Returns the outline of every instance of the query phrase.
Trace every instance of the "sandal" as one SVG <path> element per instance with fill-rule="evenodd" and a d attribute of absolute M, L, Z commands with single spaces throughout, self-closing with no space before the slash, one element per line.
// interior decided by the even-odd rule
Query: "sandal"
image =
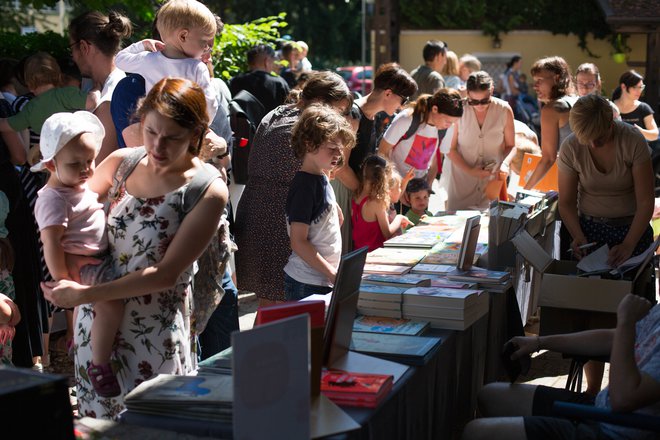
<path fill-rule="evenodd" d="M 121 389 L 110 363 L 98 366 L 90 362 L 90 366 L 86 370 L 93 387 L 99 396 L 107 398 L 117 396 L 121 393 Z"/>

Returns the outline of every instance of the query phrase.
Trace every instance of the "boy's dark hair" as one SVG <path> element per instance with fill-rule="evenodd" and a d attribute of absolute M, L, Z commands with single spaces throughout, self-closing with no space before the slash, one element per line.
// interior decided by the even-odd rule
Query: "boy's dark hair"
<path fill-rule="evenodd" d="M 326 105 L 314 103 L 307 107 L 302 113 L 292 130 L 292 137 L 291 141 L 292 147 L 297 158 L 303 158 L 306 153 L 317 151 L 324 142 L 336 139 L 343 145 L 343 149 L 352 148 L 355 144 L 355 135 L 349 122 L 334 109 Z M 342 153 L 342 163 L 343 161 L 343 151 Z"/>
<path fill-rule="evenodd" d="M 380 66 L 377 71 L 374 80 L 374 89 L 383 90 L 389 89 L 396 94 L 402 97 L 407 98 L 415 94 L 417 90 L 417 84 L 407 71 L 405 71 L 398 63 L 388 63 Z"/>
<path fill-rule="evenodd" d="M 249 65 L 253 65 L 261 59 L 266 58 L 275 58 L 275 53 L 274 49 L 270 46 L 265 44 L 259 44 L 251 48 L 247 53 L 247 61 Z"/>
<path fill-rule="evenodd" d="M 445 42 L 437 40 L 430 40 L 426 42 L 426 43 L 423 49 L 423 55 L 424 61 L 428 62 L 433 61 L 438 54 L 446 54 L 447 45 Z"/>
<path fill-rule="evenodd" d="M 429 185 L 426 179 L 422 178 L 412 178 L 408 183 L 405 190 L 407 193 L 411 194 L 425 190 L 429 192 L 429 194 L 434 194 L 434 192 Z"/>

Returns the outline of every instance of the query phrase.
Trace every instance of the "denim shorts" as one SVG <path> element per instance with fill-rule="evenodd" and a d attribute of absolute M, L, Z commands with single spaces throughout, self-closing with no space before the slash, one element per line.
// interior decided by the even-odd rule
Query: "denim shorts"
<path fill-rule="evenodd" d="M 313 294 L 326 294 L 332 292 L 332 287 L 306 284 L 296 280 L 285 273 L 285 295 L 287 301 L 297 301 Z"/>

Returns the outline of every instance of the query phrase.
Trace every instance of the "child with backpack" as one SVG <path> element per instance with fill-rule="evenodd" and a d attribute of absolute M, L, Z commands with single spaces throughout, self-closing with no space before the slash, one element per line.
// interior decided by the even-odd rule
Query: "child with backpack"
<path fill-rule="evenodd" d="M 293 129 L 291 142 L 295 155 L 303 160 L 301 168 L 295 175 L 290 185 L 286 203 L 287 228 L 290 236 L 292 252 L 284 269 L 286 299 L 290 301 L 301 299 L 312 294 L 326 294 L 332 290 L 341 255 L 342 246 L 340 228 L 343 216 L 336 202 L 334 193 L 326 174 L 342 164 L 345 150 L 353 147 L 355 143 L 355 136 L 347 120 L 330 107 L 318 104 L 313 104 L 304 110 Z"/>
<path fill-rule="evenodd" d="M 35 216 L 41 235 L 46 263 L 54 280 L 74 279 L 66 265 L 66 253 L 93 257 L 105 255 L 108 246 L 105 213 L 96 193 L 89 189 L 86 182 L 94 173 L 94 160 L 101 146 L 105 133 L 104 127 L 98 118 L 90 112 L 80 111 L 75 113 L 55 113 L 44 122 L 40 144 L 43 159 L 30 169 L 35 172 L 46 170 L 50 172 L 46 185 L 39 191 L 35 207 Z M 95 315 L 90 338 L 94 349 L 94 359 L 87 372 L 97 393 L 105 398 L 120 394 L 120 388 L 110 364 L 113 343 L 123 315 L 123 301 L 99 301 L 94 304 Z M 109 256 L 98 265 L 85 265 L 81 270 L 80 277 L 83 284 L 90 285 L 99 284 L 114 279 L 113 263 Z"/>
<path fill-rule="evenodd" d="M 419 97 L 412 107 L 400 112 L 391 123 L 379 145 L 379 154 L 385 158 L 392 161 L 400 175 L 406 175 L 410 170 L 414 170 L 414 177 L 426 178 L 430 187 L 438 172 L 438 162 L 436 158 L 438 148 L 439 135 L 438 130 L 448 129 L 463 115 L 462 98 L 457 90 L 442 88 L 433 95 L 423 95 Z M 402 202 L 408 206 L 408 201 L 404 192 L 402 196 Z"/>
<path fill-rule="evenodd" d="M 388 217 L 390 202 L 390 182 L 393 170 L 391 164 L 385 159 L 377 155 L 371 155 L 364 160 L 358 188 L 352 201 L 352 210 L 351 217 L 353 230 L 352 235 L 355 250 L 366 245 L 372 251 L 383 246 L 384 241 L 390 238 L 399 230 L 406 227 L 411 222 L 404 216 L 398 213 L 391 222 Z"/>

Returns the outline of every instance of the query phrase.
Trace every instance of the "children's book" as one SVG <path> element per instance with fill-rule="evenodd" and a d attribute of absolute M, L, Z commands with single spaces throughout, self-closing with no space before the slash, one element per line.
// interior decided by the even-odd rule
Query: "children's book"
<path fill-rule="evenodd" d="M 232 375 L 231 365 L 233 351 L 231 346 L 226 349 L 198 363 L 199 375 L 212 374 L 225 374 Z"/>
<path fill-rule="evenodd" d="M 430 286 L 430 276 L 419 274 L 410 274 L 398 276 L 375 274 L 367 274 L 362 279 L 364 284 L 373 284 L 398 287 Z"/>
<path fill-rule="evenodd" d="M 481 283 L 485 284 L 490 282 L 495 284 L 507 281 L 511 276 L 510 272 L 504 271 L 495 271 L 472 266 L 469 270 L 461 270 L 457 269 L 447 274 L 447 279 L 455 281 L 464 281 Z"/>
<path fill-rule="evenodd" d="M 430 248 L 444 240 L 450 234 L 446 231 L 439 231 L 424 229 L 418 229 L 414 227 L 401 235 L 395 236 L 384 242 L 385 247 L 421 248 Z"/>
<path fill-rule="evenodd" d="M 400 303 L 402 300 L 402 293 L 410 286 L 404 287 L 400 287 L 376 284 L 368 284 L 364 283 L 360 285 L 359 298 L 365 300 Z"/>
<path fill-rule="evenodd" d="M 354 332 L 352 336 L 352 342 L 351 349 L 358 352 L 409 365 L 424 365 L 433 355 L 441 343 L 441 338 L 434 337 L 388 334 L 372 333 Z"/>
<path fill-rule="evenodd" d="M 460 308 L 468 308 L 472 303 L 476 302 L 478 297 L 483 292 L 479 290 L 442 288 L 436 287 L 420 287 L 408 289 L 404 293 L 403 305 L 411 305 L 437 307 Z"/>
<path fill-rule="evenodd" d="M 336 404 L 344 406 L 355 406 L 371 408 L 375 408 L 392 389 L 393 381 L 393 376 L 389 375 L 357 373 L 333 370 L 324 370 L 321 383 L 321 392 L 327 397 Z"/>
<path fill-rule="evenodd" d="M 371 264 L 385 264 L 400 265 L 413 266 L 419 262 L 426 254 L 428 250 L 422 249 L 394 248 L 389 247 L 387 248 L 379 248 L 367 254 L 366 263 Z"/>
<path fill-rule="evenodd" d="M 433 275 L 441 274 L 445 274 L 455 269 L 455 266 L 450 265 L 438 264 L 431 264 L 419 263 L 412 268 L 411 273 L 416 274 L 435 274 Z"/>
<path fill-rule="evenodd" d="M 410 266 L 399 265 L 379 264 L 364 264 L 363 274 L 373 274 L 402 275 L 407 273 L 411 270 Z"/>
<path fill-rule="evenodd" d="M 413 321 L 409 319 L 397 319 L 385 317 L 363 315 L 359 315 L 354 321 L 353 328 L 353 332 L 382 333 L 386 334 L 409 335 L 413 336 L 422 334 L 428 327 L 428 322 L 420 321 Z"/>

